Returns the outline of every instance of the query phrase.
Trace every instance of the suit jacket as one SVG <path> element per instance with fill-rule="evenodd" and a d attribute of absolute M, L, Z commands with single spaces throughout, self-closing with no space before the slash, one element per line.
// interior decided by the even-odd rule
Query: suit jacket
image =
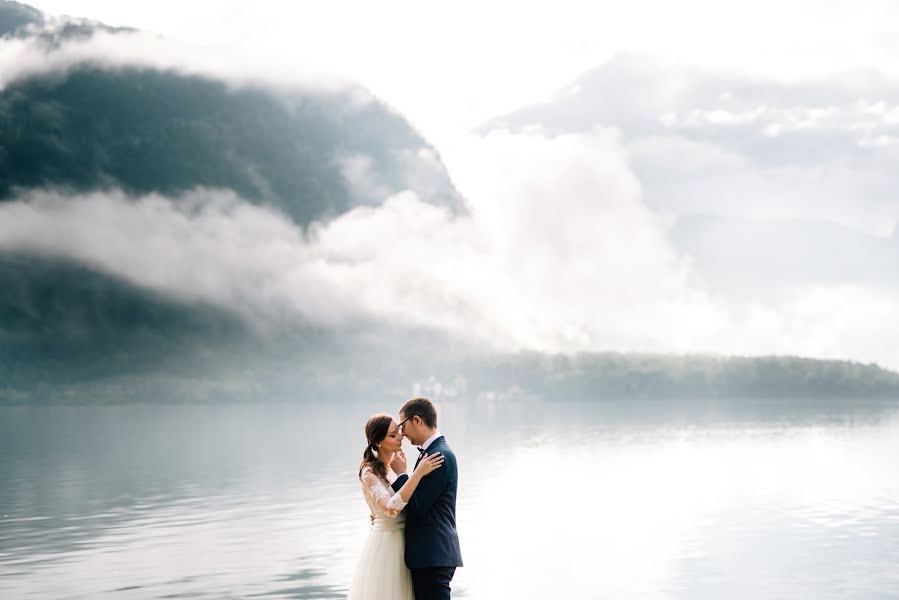
<path fill-rule="evenodd" d="M 447 444 L 444 437 L 440 435 L 426 450 L 429 455 L 439 451 L 445 458 L 441 467 L 423 477 L 404 510 L 406 517 L 405 540 L 405 562 L 409 569 L 437 567 L 462 567 L 462 561 L 455 516 L 458 476 L 457 459 Z M 393 484 L 394 491 L 398 491 L 408 479 L 409 475 L 403 474 Z"/>

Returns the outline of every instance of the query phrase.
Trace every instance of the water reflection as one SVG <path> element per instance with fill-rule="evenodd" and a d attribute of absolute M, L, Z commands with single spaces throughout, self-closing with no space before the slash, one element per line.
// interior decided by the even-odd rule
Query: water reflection
<path fill-rule="evenodd" d="M 656 402 L 584 404 L 524 402 L 467 403 L 443 402 L 441 427 L 456 450 L 461 466 L 459 522 L 466 565 L 455 577 L 456 596 L 470 598 L 617 597 L 640 598 L 872 597 L 896 589 L 899 552 L 899 475 L 890 461 L 899 449 L 899 422 L 895 404 L 860 402 Z M 343 598 L 369 524 L 354 473 L 363 446 L 362 425 L 369 414 L 388 407 L 315 405 L 227 406 L 35 407 L 0 408 L 0 597 L 92 598 L 103 592 L 125 598 L 198 597 Z"/>

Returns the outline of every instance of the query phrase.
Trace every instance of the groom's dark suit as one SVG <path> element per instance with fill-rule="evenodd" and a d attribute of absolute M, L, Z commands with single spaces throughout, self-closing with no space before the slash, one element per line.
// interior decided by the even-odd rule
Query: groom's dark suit
<path fill-rule="evenodd" d="M 444 458 L 443 465 L 422 479 L 404 510 L 406 515 L 405 544 L 405 561 L 412 574 L 416 600 L 441 600 L 450 598 L 450 583 L 456 567 L 462 566 L 460 547 L 456 529 L 455 512 L 458 477 L 456 457 L 441 435 L 424 450 L 430 455 L 440 451 Z M 405 474 L 398 477 L 392 487 L 397 492 L 409 477 Z"/>

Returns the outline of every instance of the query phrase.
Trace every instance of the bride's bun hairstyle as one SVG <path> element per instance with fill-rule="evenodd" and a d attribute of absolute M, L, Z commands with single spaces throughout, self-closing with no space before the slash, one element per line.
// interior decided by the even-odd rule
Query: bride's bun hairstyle
<path fill-rule="evenodd" d="M 386 437 L 393 420 L 392 416 L 385 414 L 378 414 L 369 418 L 365 426 L 365 432 L 367 443 L 359 470 L 359 475 L 361 479 L 362 470 L 367 466 L 379 477 L 386 480 L 387 471 L 386 466 L 377 457 L 378 446 Z"/>

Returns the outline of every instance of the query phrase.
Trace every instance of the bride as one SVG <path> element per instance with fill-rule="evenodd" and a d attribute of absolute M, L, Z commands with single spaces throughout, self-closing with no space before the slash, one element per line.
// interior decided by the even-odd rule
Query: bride
<path fill-rule="evenodd" d="M 405 516 L 401 512 L 424 476 L 440 467 L 444 459 L 439 452 L 424 458 L 400 490 L 394 494 L 391 484 L 399 477 L 391 467 L 391 462 L 405 472 L 405 459 L 402 449 L 402 435 L 397 424 L 391 416 L 381 413 L 370 418 L 366 424 L 365 431 L 368 444 L 364 452 L 359 474 L 365 499 L 374 517 L 373 528 L 366 541 L 349 591 L 348 600 L 415 600 L 410 573 L 404 562 L 404 538 Z"/>

